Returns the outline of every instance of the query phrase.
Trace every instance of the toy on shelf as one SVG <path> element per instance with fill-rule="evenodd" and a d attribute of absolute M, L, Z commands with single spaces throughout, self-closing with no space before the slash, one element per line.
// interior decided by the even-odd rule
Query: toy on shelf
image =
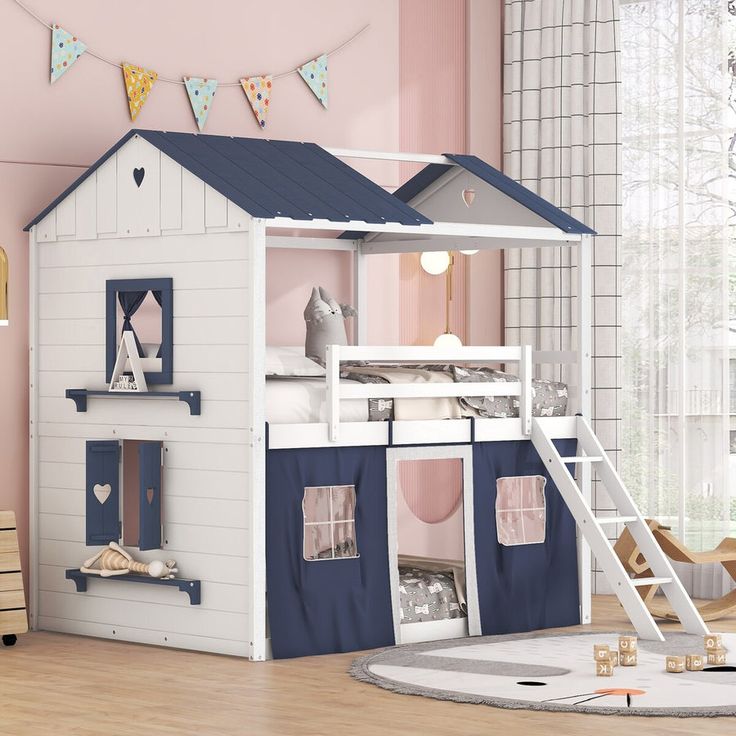
<path fill-rule="evenodd" d="M 175 560 L 160 561 L 156 559 L 149 563 L 138 562 L 123 548 L 114 542 L 110 542 L 108 546 L 84 562 L 80 568 L 81 573 L 97 574 L 103 577 L 119 576 L 129 574 L 147 575 L 154 578 L 166 578 L 173 579 L 178 571 Z"/>
<path fill-rule="evenodd" d="M 135 339 L 135 335 L 132 330 L 124 330 L 122 336 L 118 352 L 108 390 L 112 392 L 147 392 L 147 384 L 141 359 Z M 133 376 L 126 374 L 126 369 L 132 372 Z"/>
<path fill-rule="evenodd" d="M 672 560 L 697 565 L 713 563 L 720 563 L 729 575 L 736 581 L 736 538 L 726 538 L 713 550 L 701 552 L 694 552 L 687 547 L 672 533 L 670 528 L 647 518 L 646 522 L 663 552 Z M 654 575 L 629 530 L 626 527 L 613 548 L 626 570 L 635 578 L 648 578 Z M 736 589 L 719 598 L 697 607 L 703 621 L 712 621 L 723 617 L 736 610 Z M 670 609 L 655 602 L 654 597 L 659 585 L 637 586 L 640 594 L 653 616 L 678 621 L 678 616 Z"/>
<path fill-rule="evenodd" d="M 5 646 L 11 646 L 16 643 L 18 634 L 25 633 L 28 629 L 26 607 L 16 526 L 15 514 L 11 511 L 0 511 L 0 635 Z"/>

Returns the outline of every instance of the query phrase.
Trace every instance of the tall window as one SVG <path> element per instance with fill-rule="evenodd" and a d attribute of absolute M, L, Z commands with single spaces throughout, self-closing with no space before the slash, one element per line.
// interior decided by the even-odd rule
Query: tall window
<path fill-rule="evenodd" d="M 736 465 L 732 465 L 732 432 L 736 427 L 736 376 L 731 358 L 736 356 L 736 192 L 733 187 L 736 170 L 736 2 L 724 0 L 621 0 L 623 127 L 623 332 L 623 398 L 621 471 L 644 513 L 670 525 L 694 550 L 715 546 L 726 534 L 736 535 Z"/>
<path fill-rule="evenodd" d="M 2 247 L 0 247 L 0 326 L 7 326 L 9 317 L 8 298 L 8 286 L 9 276 L 8 261 L 6 253 Z"/>

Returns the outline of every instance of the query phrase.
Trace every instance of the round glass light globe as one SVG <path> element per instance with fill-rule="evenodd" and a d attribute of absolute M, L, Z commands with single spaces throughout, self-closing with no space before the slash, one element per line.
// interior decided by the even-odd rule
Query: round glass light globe
<path fill-rule="evenodd" d="M 460 254 L 461 253 L 467 256 L 471 256 L 476 254 L 479 252 L 479 248 L 474 250 L 460 250 Z"/>
<path fill-rule="evenodd" d="M 439 275 L 443 273 L 448 269 L 450 262 L 450 255 L 448 251 L 428 251 L 422 253 L 420 257 L 420 263 L 422 267 L 428 274 L 435 275 Z"/>
<path fill-rule="evenodd" d="M 452 333 L 448 332 L 439 335 L 434 342 L 434 347 L 449 348 L 447 349 L 462 347 L 462 342 L 459 337 Z"/>

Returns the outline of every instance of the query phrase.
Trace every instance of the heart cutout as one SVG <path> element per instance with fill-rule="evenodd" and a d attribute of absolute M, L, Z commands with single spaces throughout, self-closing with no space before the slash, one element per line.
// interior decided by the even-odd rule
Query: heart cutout
<path fill-rule="evenodd" d="M 154 489 L 152 488 L 147 488 L 146 492 L 146 496 L 148 504 L 152 506 L 154 495 Z"/>
<path fill-rule="evenodd" d="M 108 483 L 103 485 L 101 484 L 95 484 L 93 487 L 93 492 L 95 496 L 100 504 L 104 504 L 110 496 L 112 490 L 111 485 Z"/>
<path fill-rule="evenodd" d="M 139 189 L 145 177 L 145 169 L 142 167 L 133 169 L 133 177 L 136 184 Z"/>

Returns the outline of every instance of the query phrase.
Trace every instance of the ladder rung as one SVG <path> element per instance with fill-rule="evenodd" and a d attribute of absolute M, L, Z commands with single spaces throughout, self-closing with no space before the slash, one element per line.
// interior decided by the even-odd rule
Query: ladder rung
<path fill-rule="evenodd" d="M 560 457 L 561 461 L 565 464 L 572 463 L 601 462 L 603 457 L 597 456 L 569 456 L 567 457 Z"/>
<path fill-rule="evenodd" d="M 636 587 L 640 587 L 654 585 L 663 585 L 672 582 L 672 578 L 668 577 L 648 577 L 646 578 L 632 578 L 631 580 L 632 584 Z"/>
<path fill-rule="evenodd" d="M 634 516 L 613 516 L 609 517 L 595 517 L 599 524 L 614 524 L 635 522 L 638 521 L 638 517 Z"/>

